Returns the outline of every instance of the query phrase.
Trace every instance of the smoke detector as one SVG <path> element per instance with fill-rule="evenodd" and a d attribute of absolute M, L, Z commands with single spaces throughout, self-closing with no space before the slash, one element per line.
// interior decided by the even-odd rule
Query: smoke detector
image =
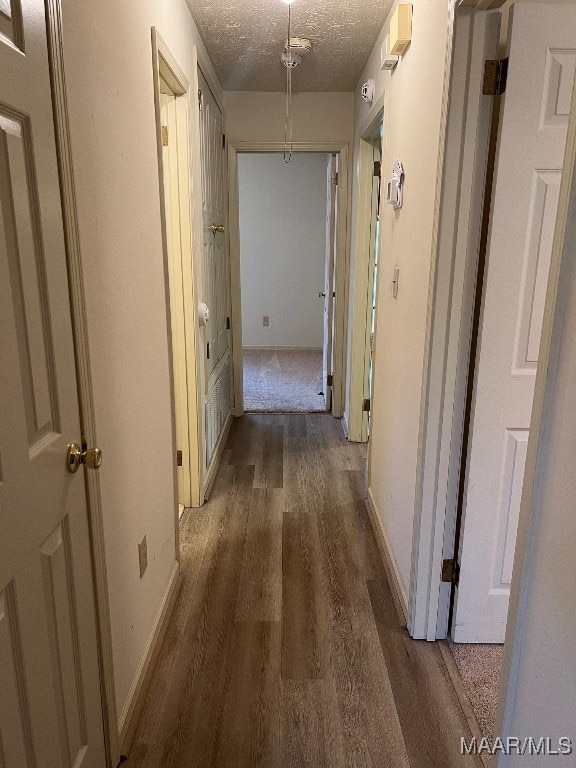
<path fill-rule="evenodd" d="M 302 61 L 302 57 L 296 53 L 283 51 L 280 57 L 281 61 L 287 69 L 288 68 L 293 69 L 299 65 Z"/>
<path fill-rule="evenodd" d="M 361 95 L 364 101 L 365 101 L 369 104 L 373 103 L 375 92 L 375 79 L 370 79 L 365 83 L 364 83 L 361 89 Z"/>
<path fill-rule="evenodd" d="M 301 56 L 307 55 L 312 49 L 312 43 L 308 38 L 290 37 L 290 40 L 286 39 L 285 44 L 285 51 L 295 53 Z"/>

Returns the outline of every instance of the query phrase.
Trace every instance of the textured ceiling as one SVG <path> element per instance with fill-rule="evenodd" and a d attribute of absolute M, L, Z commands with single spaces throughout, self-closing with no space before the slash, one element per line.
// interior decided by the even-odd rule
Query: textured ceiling
<path fill-rule="evenodd" d="M 285 88 L 286 71 L 279 59 L 287 34 L 288 6 L 280 0 L 188 0 L 189 7 L 222 85 L 227 90 L 280 91 Z M 293 90 L 298 91 L 353 91 L 392 4 L 392 0 L 296 0 L 292 5 L 292 37 L 309 37 L 313 43 L 313 50 L 293 73 Z"/>

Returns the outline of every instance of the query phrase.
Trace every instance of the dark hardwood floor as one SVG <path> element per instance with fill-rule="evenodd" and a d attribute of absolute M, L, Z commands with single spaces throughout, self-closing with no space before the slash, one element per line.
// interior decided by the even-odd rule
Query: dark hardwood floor
<path fill-rule="evenodd" d="M 482 765 L 477 758 L 460 755 L 460 736 L 471 736 L 437 644 L 413 641 L 400 626 L 365 507 L 365 447 L 345 441 L 339 422 L 328 415 L 248 415 L 234 423 L 211 498 L 202 509 L 186 511 L 182 526 L 182 586 L 126 768 L 397 768 L 465 768 Z"/>

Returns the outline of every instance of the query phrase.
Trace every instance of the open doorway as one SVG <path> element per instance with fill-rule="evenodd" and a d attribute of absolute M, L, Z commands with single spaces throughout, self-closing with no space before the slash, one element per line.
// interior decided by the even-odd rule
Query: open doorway
<path fill-rule="evenodd" d="M 326 181 L 327 167 L 332 165 L 332 157 L 323 153 L 294 154 L 288 164 L 281 153 L 243 153 L 238 161 L 239 211 L 244 409 L 249 412 L 319 412 L 327 409 L 322 373 L 324 356 L 331 356 L 330 341 L 324 331 L 325 264 L 330 261 L 330 189 Z"/>
<path fill-rule="evenodd" d="M 567 4 L 519 3 L 494 13 L 461 8 L 457 14 L 447 142 L 444 188 L 440 224 L 437 288 L 431 337 L 431 383 L 442 381 L 439 423 L 434 427 L 432 405 L 426 427 L 428 441 L 421 464 L 423 492 L 420 537 L 416 537 L 411 590 L 411 632 L 415 637 L 450 637 L 457 668 L 486 735 L 494 725 L 502 652 L 506 631 L 528 441 L 559 192 L 576 67 L 576 7 Z M 434 497 L 427 497 L 427 472 L 435 474 Z M 428 601 L 421 601 L 420 584 L 430 577 Z M 431 553 L 429 577 L 422 575 L 425 558 Z M 500 38 L 503 57 L 497 58 Z M 450 284 L 450 296 L 442 292 Z"/>
<path fill-rule="evenodd" d="M 353 281 L 353 307 L 350 313 L 351 331 L 349 402 L 348 422 L 346 426 L 346 433 L 349 440 L 355 442 L 367 442 L 369 435 L 370 412 L 372 403 L 373 351 L 376 328 L 376 314 L 380 238 L 381 166 L 384 135 L 384 97 L 375 104 L 365 124 L 361 127 L 358 147 L 357 216 L 355 247 L 355 271 Z"/>
<path fill-rule="evenodd" d="M 156 114 L 161 200 L 163 208 L 164 241 L 167 297 L 169 316 L 172 379 L 174 395 L 174 423 L 176 450 L 175 462 L 177 466 L 177 497 L 180 517 L 185 507 L 199 506 L 202 500 L 200 454 L 201 438 L 197 399 L 196 323 L 194 273 L 192 249 L 190 179 L 189 82 L 156 32 L 153 37 L 156 84 Z"/>
<path fill-rule="evenodd" d="M 248 145 L 229 143 L 230 191 L 230 239 L 232 278 L 232 323 L 234 366 L 235 415 L 251 412 L 329 412 L 337 418 L 342 416 L 344 379 L 347 264 L 347 148 L 327 145 L 295 145 L 290 162 L 285 162 L 281 145 Z"/>

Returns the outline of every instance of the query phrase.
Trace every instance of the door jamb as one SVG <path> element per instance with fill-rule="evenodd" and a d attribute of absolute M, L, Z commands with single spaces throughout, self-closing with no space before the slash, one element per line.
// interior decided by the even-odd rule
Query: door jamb
<path fill-rule="evenodd" d="M 367 442 L 368 438 L 363 407 L 363 401 L 365 397 L 365 366 L 369 299 L 368 268 L 372 250 L 370 241 L 372 236 L 373 196 L 372 182 L 374 173 L 372 144 L 370 138 L 376 127 L 385 122 L 386 115 L 385 104 L 387 92 L 376 100 L 360 132 L 358 147 L 358 171 L 357 184 L 358 194 L 354 268 L 353 302 L 351 310 L 352 325 L 350 357 L 350 380 L 348 396 L 349 407 L 348 412 L 347 439 L 354 442 Z M 384 127 L 381 156 L 383 159 L 386 134 Z"/>
<path fill-rule="evenodd" d="M 190 178 L 190 84 L 186 76 L 156 28 L 152 28 L 154 98 L 156 127 L 162 236 L 169 359 L 173 445 L 174 457 L 176 461 L 176 432 L 174 372 L 172 344 L 169 273 L 168 264 L 169 257 L 167 240 L 166 209 L 164 195 L 164 168 L 161 138 L 160 75 L 164 76 L 173 91 L 183 102 L 179 109 L 186 123 L 187 177 Z M 192 186 L 189 182 L 186 209 L 180 211 L 187 217 L 183 229 L 189 232 L 190 262 L 183 278 L 188 289 L 184 291 L 184 311 L 186 331 L 186 346 L 188 350 L 186 366 L 188 382 L 188 431 L 190 466 L 190 506 L 200 506 L 202 497 L 202 437 L 199 398 L 199 384 L 198 345 L 196 315 L 196 274 L 194 268 L 194 254 L 192 228 Z M 178 497 L 178 479 L 174 471 L 175 501 L 176 559 L 180 561 Z"/>
<path fill-rule="evenodd" d="M 350 211 L 348 143 L 334 142 L 312 143 L 302 143 L 294 142 L 293 152 L 339 154 L 339 172 L 337 216 L 336 290 L 337 299 L 334 327 L 334 380 L 332 414 L 335 418 L 341 418 L 344 410 L 346 371 L 346 342 L 348 307 L 349 253 L 349 217 Z M 229 141 L 228 146 L 228 168 L 229 246 L 231 281 L 232 348 L 234 399 L 233 416 L 242 416 L 244 412 L 242 371 L 243 371 L 241 298 L 238 168 L 238 153 L 283 152 L 284 143 Z"/>
<path fill-rule="evenodd" d="M 78 219 L 65 79 L 61 0 L 45 0 L 49 63 L 56 142 L 60 181 L 64 231 L 69 280 L 70 299 L 81 427 L 83 439 L 89 445 L 98 445 L 90 362 L 89 341 Z M 109 601 L 102 506 L 99 472 L 84 471 L 89 523 L 92 567 L 94 579 L 100 683 L 107 768 L 115 768 L 120 758 L 120 751 Z"/>
<path fill-rule="evenodd" d="M 447 63 L 447 99 L 443 107 L 442 120 L 444 136 L 440 159 L 445 165 L 437 196 L 433 262 L 430 286 L 421 409 L 408 627 L 411 635 L 419 639 L 435 640 L 447 636 L 452 586 L 441 581 L 442 559 L 454 557 L 454 536 L 462 447 L 462 435 L 469 368 L 469 344 L 472 331 L 474 297 L 476 292 L 477 263 L 456 254 L 458 228 L 454 225 L 461 202 L 452 200 L 446 217 L 444 195 L 449 194 L 449 187 L 460 188 L 459 183 L 448 184 L 446 180 L 454 165 L 449 165 L 446 138 L 449 125 L 449 97 L 456 77 L 467 77 L 466 72 L 454 71 L 455 46 L 449 55 L 453 63 Z M 468 158 L 468 171 L 471 190 L 478 192 L 481 178 L 483 198 L 488 160 L 479 149 L 473 164 Z M 496 9 L 503 4 L 500 0 L 468 2 L 455 3 L 463 19 L 466 13 L 473 22 L 479 11 Z M 473 226 L 477 227 L 476 236 L 480 241 L 482 222 L 473 221 L 474 215 L 482 215 L 484 199 L 473 202 L 476 213 L 470 218 L 471 226 L 463 238 L 473 237 Z M 484 142 L 487 151 L 491 124 L 489 119 L 478 142 Z M 452 18 L 449 46 L 455 45 L 455 13 Z M 483 58 L 495 58 L 498 52 L 485 50 Z M 464 135 L 458 152 L 466 152 Z M 470 201 L 463 201 L 469 206 L 465 214 L 470 216 Z M 478 36 L 471 35 L 473 42 L 478 45 Z M 451 287 L 449 291 L 439 289 L 442 285 Z"/>

